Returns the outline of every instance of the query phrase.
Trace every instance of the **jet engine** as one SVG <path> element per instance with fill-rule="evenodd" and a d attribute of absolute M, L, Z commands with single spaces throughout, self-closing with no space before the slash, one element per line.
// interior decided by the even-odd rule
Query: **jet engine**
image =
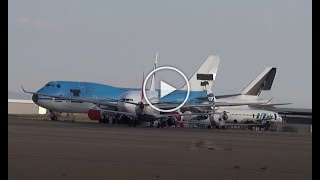
<path fill-rule="evenodd" d="M 170 113 L 170 114 L 174 115 L 170 117 L 169 118 L 167 121 L 168 126 L 177 125 L 181 124 L 183 120 L 183 117 L 178 115 L 182 114 L 180 113 L 182 112 L 175 111 Z"/>
<path fill-rule="evenodd" d="M 95 109 L 90 109 L 88 112 L 88 116 L 90 120 L 99 120 L 101 116 L 101 114 L 99 110 Z"/>
<path fill-rule="evenodd" d="M 177 118 L 174 116 L 173 116 L 169 117 L 169 119 L 167 121 L 168 126 L 176 125 L 177 121 Z"/>
<path fill-rule="evenodd" d="M 223 112 L 218 114 L 214 114 L 214 115 L 210 117 L 210 122 L 212 126 L 220 127 L 221 125 L 225 125 L 225 122 L 228 118 L 228 116 L 226 112 L 225 111 Z"/>

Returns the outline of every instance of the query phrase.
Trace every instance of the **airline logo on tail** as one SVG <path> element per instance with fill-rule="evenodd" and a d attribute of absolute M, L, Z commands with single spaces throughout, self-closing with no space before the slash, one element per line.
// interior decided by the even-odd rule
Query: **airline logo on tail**
<path fill-rule="evenodd" d="M 260 75 L 247 85 L 240 94 L 245 95 L 250 95 L 259 96 L 262 90 L 270 90 L 272 86 L 276 73 L 276 67 L 267 67 Z"/>

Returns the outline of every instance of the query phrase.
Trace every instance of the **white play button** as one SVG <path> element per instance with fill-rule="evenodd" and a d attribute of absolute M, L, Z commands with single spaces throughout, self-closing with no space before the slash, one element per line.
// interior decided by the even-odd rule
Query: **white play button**
<path fill-rule="evenodd" d="M 160 98 L 162 98 L 167 95 L 171 93 L 177 89 L 168 84 L 162 81 L 160 83 Z"/>
<path fill-rule="evenodd" d="M 142 91 L 143 89 L 143 94 L 144 98 L 149 105 L 155 110 L 159 111 L 160 112 L 171 112 L 179 110 L 187 101 L 189 97 L 190 91 L 190 86 L 187 77 L 179 70 L 175 68 L 167 66 L 162 66 L 164 67 L 160 67 L 154 70 L 148 74 L 144 81 Z M 158 71 L 162 70 L 166 69 L 164 70 L 170 70 L 175 71 L 181 75 L 184 79 L 186 82 L 187 88 L 186 95 L 184 100 L 181 104 L 174 108 L 170 109 L 166 108 L 166 109 L 157 108 L 159 107 L 153 105 L 148 99 L 147 95 L 146 94 L 146 85 L 148 80 L 151 76 L 152 75 Z M 160 98 L 157 100 L 160 102 L 163 97 L 171 93 L 177 89 L 168 84 L 162 81 L 160 81 Z M 175 97 L 171 98 L 173 99 L 177 98 Z"/>

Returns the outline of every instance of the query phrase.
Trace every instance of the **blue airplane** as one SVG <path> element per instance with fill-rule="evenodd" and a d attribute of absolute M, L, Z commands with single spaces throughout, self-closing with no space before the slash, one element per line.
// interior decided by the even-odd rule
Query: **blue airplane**
<path fill-rule="evenodd" d="M 38 105 L 49 110 L 52 120 L 58 120 L 58 113 L 88 113 L 89 118 L 92 120 L 99 120 L 100 123 L 106 122 L 104 114 L 113 115 L 119 114 L 132 117 L 137 117 L 140 119 L 150 119 L 150 117 L 160 117 L 160 112 L 154 113 L 154 110 L 149 106 L 145 102 L 141 88 L 125 88 L 89 82 L 61 81 L 52 81 L 36 92 L 23 91 L 25 92 L 33 94 L 32 100 Z M 215 79 L 220 59 L 217 55 L 210 55 L 207 59 L 197 70 L 189 80 L 190 92 L 186 105 L 184 107 L 203 103 L 203 98 L 212 93 L 211 91 L 213 80 Z M 187 90 L 187 85 L 163 97 L 160 96 L 161 92 L 161 89 L 155 89 L 154 76 L 153 77 L 150 89 L 147 90 L 146 94 L 150 95 L 152 99 L 157 99 L 156 103 L 163 108 L 166 109 L 173 107 L 182 102 L 186 95 Z M 181 114 L 181 112 L 177 111 L 170 114 Z"/>

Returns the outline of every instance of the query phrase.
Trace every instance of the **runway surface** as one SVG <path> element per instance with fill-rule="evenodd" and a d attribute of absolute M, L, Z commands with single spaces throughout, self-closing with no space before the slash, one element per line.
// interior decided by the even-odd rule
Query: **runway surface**
<path fill-rule="evenodd" d="M 146 127 L 130 127 L 111 125 L 106 125 L 89 122 L 57 122 L 38 119 L 22 118 L 8 116 L 8 151 L 9 179 L 14 180 L 19 179 L 52 179 L 73 179 L 77 180 L 86 179 L 134 179 L 138 180 L 163 179 L 183 180 L 198 179 L 228 179 L 232 180 L 241 179 L 256 179 L 263 180 L 270 179 L 274 180 L 279 179 L 312 179 L 312 138 L 311 134 L 305 134 L 274 132 L 261 132 L 242 130 L 219 130 L 180 128 L 166 128 L 162 129 Z"/>

